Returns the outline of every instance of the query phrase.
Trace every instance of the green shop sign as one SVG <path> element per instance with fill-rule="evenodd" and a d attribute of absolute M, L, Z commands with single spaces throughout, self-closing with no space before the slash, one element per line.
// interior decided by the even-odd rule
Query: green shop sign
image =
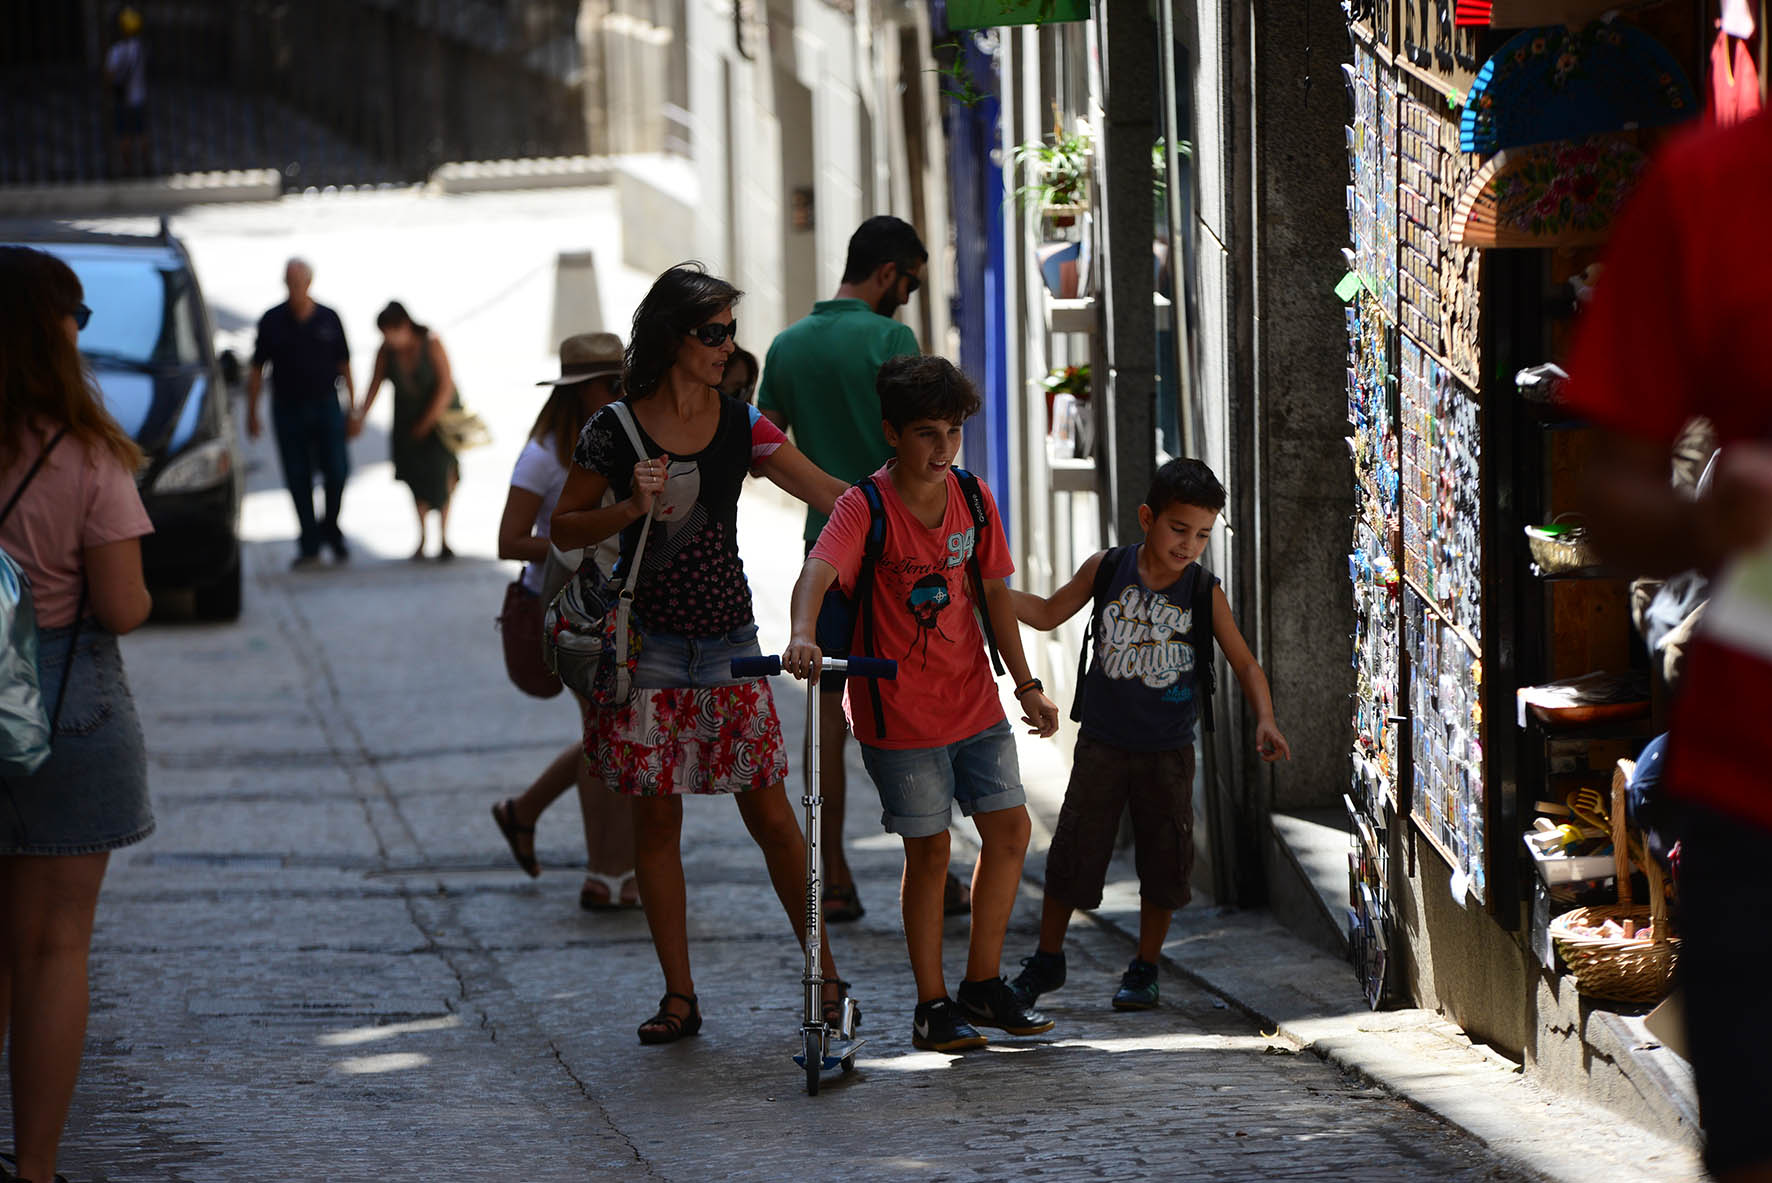
<path fill-rule="evenodd" d="M 1089 0 L 947 0 L 947 23 L 950 29 L 966 29 L 1085 20 L 1089 18 Z"/>

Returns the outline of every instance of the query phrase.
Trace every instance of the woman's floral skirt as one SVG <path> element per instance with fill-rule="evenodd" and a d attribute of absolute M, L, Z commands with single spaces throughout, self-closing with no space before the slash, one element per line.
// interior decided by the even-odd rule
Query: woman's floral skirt
<path fill-rule="evenodd" d="M 769 681 L 762 679 L 731 685 L 694 688 L 636 689 L 627 706 L 593 712 L 587 728 L 586 754 L 601 769 L 611 790 L 634 796 L 735 793 L 766 787 L 785 779 L 788 770 L 785 747 Z"/>

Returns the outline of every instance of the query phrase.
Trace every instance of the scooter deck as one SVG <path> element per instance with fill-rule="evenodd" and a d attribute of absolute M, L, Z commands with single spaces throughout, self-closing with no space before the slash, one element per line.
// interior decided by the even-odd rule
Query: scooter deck
<path fill-rule="evenodd" d="M 865 1038 L 848 1041 L 833 1040 L 828 1043 L 826 1052 L 822 1061 L 822 1070 L 827 1072 L 835 1070 L 840 1067 L 844 1060 L 851 1059 L 867 1041 Z M 793 1056 L 794 1062 L 803 1069 L 806 1067 L 805 1055 L 802 1051 Z"/>

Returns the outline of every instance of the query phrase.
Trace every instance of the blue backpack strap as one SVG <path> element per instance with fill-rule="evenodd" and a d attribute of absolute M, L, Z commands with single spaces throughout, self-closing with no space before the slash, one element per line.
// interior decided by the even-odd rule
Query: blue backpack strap
<path fill-rule="evenodd" d="M 1204 732 L 1211 733 L 1216 730 L 1212 703 L 1216 688 L 1216 670 L 1213 621 L 1215 583 L 1210 571 L 1199 564 L 1193 593 L 1190 641 L 1193 649 L 1198 701 L 1198 712 Z"/>
<path fill-rule="evenodd" d="M 1092 661 L 1095 626 L 1110 585 L 1127 549 L 1122 545 L 1104 551 L 1093 579 L 1090 612 L 1079 654 L 1071 715 L 1072 721 L 1081 722 L 1082 718 L 1086 676 Z"/>
<path fill-rule="evenodd" d="M 975 528 L 975 544 L 967 559 L 968 574 L 971 581 L 974 601 L 995 674 L 1000 677 L 1005 673 L 984 593 L 984 582 L 977 552 L 989 527 L 989 517 L 978 478 L 965 469 L 955 466 L 952 470 L 959 483 Z"/>

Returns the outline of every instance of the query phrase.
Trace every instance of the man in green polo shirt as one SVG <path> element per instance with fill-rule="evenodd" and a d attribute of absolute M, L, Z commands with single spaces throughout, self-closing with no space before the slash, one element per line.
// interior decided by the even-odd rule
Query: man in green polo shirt
<path fill-rule="evenodd" d="M 920 287 L 928 253 L 914 227 L 896 217 L 882 215 L 867 219 L 850 238 L 844 274 L 834 298 L 816 303 L 811 314 L 777 334 L 768 351 L 758 390 L 758 409 L 777 426 L 792 433 L 796 445 L 822 470 L 851 484 L 876 470 L 894 455 L 884 437 L 875 382 L 879 368 L 892 357 L 920 352 L 912 329 L 891 317 Z M 825 904 L 827 919 L 838 922 L 856 919 L 863 913 L 842 844 L 846 784 L 844 763 L 847 728 L 840 709 L 821 710 L 821 791 L 824 801 L 821 829 L 825 860 Z M 826 523 L 826 515 L 808 508 L 804 535 L 807 551 Z M 820 689 L 840 696 L 844 679 L 821 679 Z M 950 902 L 964 901 L 963 886 L 950 883 Z"/>
<path fill-rule="evenodd" d="M 883 435 L 875 381 L 880 366 L 892 357 L 921 352 L 911 328 L 891 317 L 920 286 L 928 253 L 914 228 L 897 217 L 882 215 L 867 219 L 850 239 L 845 271 L 834 298 L 817 302 L 811 313 L 776 336 L 768 351 L 758 391 L 758 409 L 781 429 L 791 431 L 797 447 L 825 472 L 851 483 L 877 470 L 893 454 Z M 808 508 L 804 536 L 809 548 L 824 526 L 827 516 Z"/>

